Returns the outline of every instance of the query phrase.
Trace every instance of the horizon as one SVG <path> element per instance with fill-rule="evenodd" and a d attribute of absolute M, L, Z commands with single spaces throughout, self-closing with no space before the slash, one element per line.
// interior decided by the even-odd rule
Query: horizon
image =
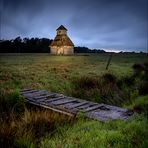
<path fill-rule="evenodd" d="M 143 52 L 144 53 L 148 53 L 148 52 L 147 48 L 144 52 L 144 50 L 140 50 L 140 49 L 137 51 L 133 50 L 135 49 L 128 50 L 130 49 L 117 49 L 113 48 L 115 49 L 111 48 L 91 48 L 84 45 L 80 46 L 80 45 L 76 46 L 73 47 L 85 47 L 91 50 L 104 50 L 106 52 L 120 53 L 121 52 L 133 52 L 138 53 Z M 32 37 L 28 38 L 30 37 L 25 37 L 23 38 L 19 36 L 17 37 L 16 37 L 12 39 L 13 38 L 9 39 L 0 39 L 0 41 L 4 41 L 9 40 L 10 41 L 14 40 L 19 37 L 23 40 L 25 38 L 31 39 L 32 38 L 36 38 L 40 39 L 45 38 L 50 40 L 54 40 L 52 39 L 51 39 L 44 37 L 38 38 L 40 37 Z"/>

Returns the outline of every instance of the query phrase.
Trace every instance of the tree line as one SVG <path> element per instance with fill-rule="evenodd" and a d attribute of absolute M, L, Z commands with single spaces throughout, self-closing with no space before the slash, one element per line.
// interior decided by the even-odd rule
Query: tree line
<path fill-rule="evenodd" d="M 0 53 L 50 53 L 50 49 L 49 46 L 53 40 L 52 39 L 44 38 L 24 38 L 22 39 L 21 37 L 17 37 L 17 38 L 10 40 L 0 40 Z M 74 52 L 77 53 L 102 53 L 106 52 L 104 50 L 94 49 L 90 49 L 86 47 L 81 47 L 77 46 L 79 47 L 74 47 Z"/>

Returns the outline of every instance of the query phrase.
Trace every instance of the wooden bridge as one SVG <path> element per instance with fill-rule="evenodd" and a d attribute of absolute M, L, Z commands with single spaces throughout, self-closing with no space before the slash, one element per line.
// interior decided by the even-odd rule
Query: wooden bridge
<path fill-rule="evenodd" d="M 74 116 L 78 114 L 79 112 L 83 112 L 86 117 L 102 121 L 106 121 L 110 119 L 127 119 L 134 114 L 133 113 L 133 112 L 127 109 L 122 108 L 114 106 L 104 104 L 100 104 L 93 102 L 88 101 L 79 99 L 77 98 L 64 96 L 63 94 L 53 93 L 43 90 L 37 90 L 27 89 L 23 89 L 21 92 L 21 93 L 27 103 L 34 104 L 34 105 L 44 107 L 42 108 L 47 108 L 51 110 L 65 114 L 70 116 Z"/>

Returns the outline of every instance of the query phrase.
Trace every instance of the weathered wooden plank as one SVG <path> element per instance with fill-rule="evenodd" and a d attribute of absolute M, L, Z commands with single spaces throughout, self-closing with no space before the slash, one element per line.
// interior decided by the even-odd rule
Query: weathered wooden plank
<path fill-rule="evenodd" d="M 96 105 L 96 103 L 92 103 L 88 102 L 90 103 L 77 107 L 77 108 L 83 110 L 81 109 L 85 109 L 92 106 Z"/>
<path fill-rule="evenodd" d="M 28 90 L 21 94 L 24 96 L 26 102 L 46 108 L 48 108 L 54 111 L 69 115 L 74 115 L 81 111 L 85 112 L 86 117 L 99 120 L 104 121 L 111 119 L 126 119 L 130 117 L 133 113 L 132 112 L 128 113 L 129 111 L 129 110 L 114 106 L 104 104 L 100 104 L 92 102 L 79 99 L 71 97 L 67 97 L 61 94 L 47 92 L 47 91 Z"/>
<path fill-rule="evenodd" d="M 99 110 L 94 110 L 96 111 L 88 112 L 87 115 L 89 118 L 94 118 L 99 120 L 102 119 L 100 120 L 105 121 L 111 119 L 121 119 L 121 114 L 115 111 L 111 111 Z"/>
<path fill-rule="evenodd" d="M 56 106 L 48 106 L 45 104 L 41 104 L 33 101 L 31 102 L 32 101 L 28 102 L 37 106 L 43 107 L 44 108 L 49 109 L 56 112 L 64 114 L 69 116 L 73 116 L 71 117 L 75 116 L 75 114 L 71 112 L 64 111 L 57 108 L 54 107 Z"/>
<path fill-rule="evenodd" d="M 24 94 L 22 95 L 35 92 L 38 92 L 38 90 L 28 90 L 30 91 L 21 92 L 21 94 Z"/>
<path fill-rule="evenodd" d="M 55 105 L 59 103 L 65 102 L 66 101 L 70 101 L 68 99 L 64 98 L 60 100 L 56 100 L 51 102 L 50 103 Z"/>
<path fill-rule="evenodd" d="M 97 109 L 101 106 L 103 105 L 101 104 L 97 104 L 99 105 L 92 106 L 86 109 L 85 108 L 85 112 L 87 112 L 92 111 Z"/>
<path fill-rule="evenodd" d="M 53 94 L 49 94 L 37 96 L 35 96 L 35 99 L 40 99 L 44 98 L 51 97 L 55 96 L 54 92 Z"/>
<path fill-rule="evenodd" d="M 44 98 L 46 97 L 39 99 L 34 98 L 34 100 L 35 100 L 39 102 L 45 102 L 45 101 L 50 99 L 48 98 Z"/>
<path fill-rule="evenodd" d="M 41 97 L 42 95 L 42 97 L 48 94 L 46 93 L 45 95 L 45 92 L 36 92 L 34 93 L 29 93 L 24 95 L 24 96 L 29 97 L 36 98 L 34 99 L 38 98 L 37 99 Z"/>
<path fill-rule="evenodd" d="M 50 94 L 38 96 L 35 96 L 35 99 L 48 98 L 54 98 L 58 95 L 56 93 L 52 93 Z"/>
<path fill-rule="evenodd" d="M 55 105 L 61 105 L 65 104 L 76 101 L 76 99 L 72 99 L 74 100 L 63 100 L 62 102 L 62 100 L 54 102 L 52 103 Z"/>
<path fill-rule="evenodd" d="M 66 103 L 65 106 L 69 106 L 69 107 L 73 105 L 75 105 L 81 102 L 78 101 L 80 100 L 75 99 L 75 101 L 73 102 Z"/>
<path fill-rule="evenodd" d="M 118 110 L 118 112 L 125 112 L 129 110 L 127 109 L 115 106 L 111 106 L 111 105 L 104 104 L 104 106 L 105 106 L 111 110 Z"/>
<path fill-rule="evenodd" d="M 66 98 L 63 96 L 61 97 L 59 97 L 51 99 L 45 100 L 45 101 L 49 103 L 52 102 L 60 100 Z"/>
<path fill-rule="evenodd" d="M 24 94 L 25 97 L 36 98 L 34 97 L 37 96 L 32 93 L 27 93 L 29 94 Z"/>
<path fill-rule="evenodd" d="M 88 112 L 88 114 L 86 114 L 87 117 L 93 119 L 99 120 L 102 121 L 106 121 L 110 119 L 111 118 L 109 118 L 103 114 L 102 113 L 98 114 L 95 112 Z"/>
<path fill-rule="evenodd" d="M 70 105 L 70 109 L 75 108 L 76 108 L 83 105 L 89 103 L 87 101 L 83 101 L 83 102 L 78 103 L 71 106 Z"/>
<path fill-rule="evenodd" d="M 38 92 L 33 92 L 32 95 L 39 96 L 37 95 L 42 95 L 51 94 L 49 92 L 45 91 L 36 91 Z"/>
<path fill-rule="evenodd" d="M 24 100 L 26 101 L 35 101 L 34 98 L 29 98 L 29 97 Z"/>
<path fill-rule="evenodd" d="M 40 97 L 35 97 L 35 100 L 39 102 L 51 102 L 55 100 L 58 100 L 64 98 L 64 96 L 63 95 L 58 95 L 58 97 L 57 98 L 54 98 L 55 96 L 52 95 L 46 95 L 46 96 L 40 98 Z M 60 97 L 60 96 L 62 96 Z M 49 98 L 50 97 L 50 98 Z M 53 98 L 53 99 L 52 99 Z"/>

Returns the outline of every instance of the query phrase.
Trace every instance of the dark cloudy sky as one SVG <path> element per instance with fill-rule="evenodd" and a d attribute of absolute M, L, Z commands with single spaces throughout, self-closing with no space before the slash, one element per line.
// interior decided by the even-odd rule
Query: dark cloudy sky
<path fill-rule="evenodd" d="M 51 39 L 55 37 L 56 33 L 55 31 L 57 27 L 62 24 L 68 29 L 68 33 L 72 40 L 76 46 L 86 46 L 90 48 L 94 48 L 117 49 L 123 49 L 126 51 L 130 50 L 145 51 L 147 50 L 147 45 L 148 19 L 147 21 L 148 4 L 147 0 L 1 0 L 0 9 L 1 17 L 0 22 L 1 32 L 0 30 L 1 39 L 9 39 L 14 38 L 18 36 L 25 37 L 45 37 Z"/>

